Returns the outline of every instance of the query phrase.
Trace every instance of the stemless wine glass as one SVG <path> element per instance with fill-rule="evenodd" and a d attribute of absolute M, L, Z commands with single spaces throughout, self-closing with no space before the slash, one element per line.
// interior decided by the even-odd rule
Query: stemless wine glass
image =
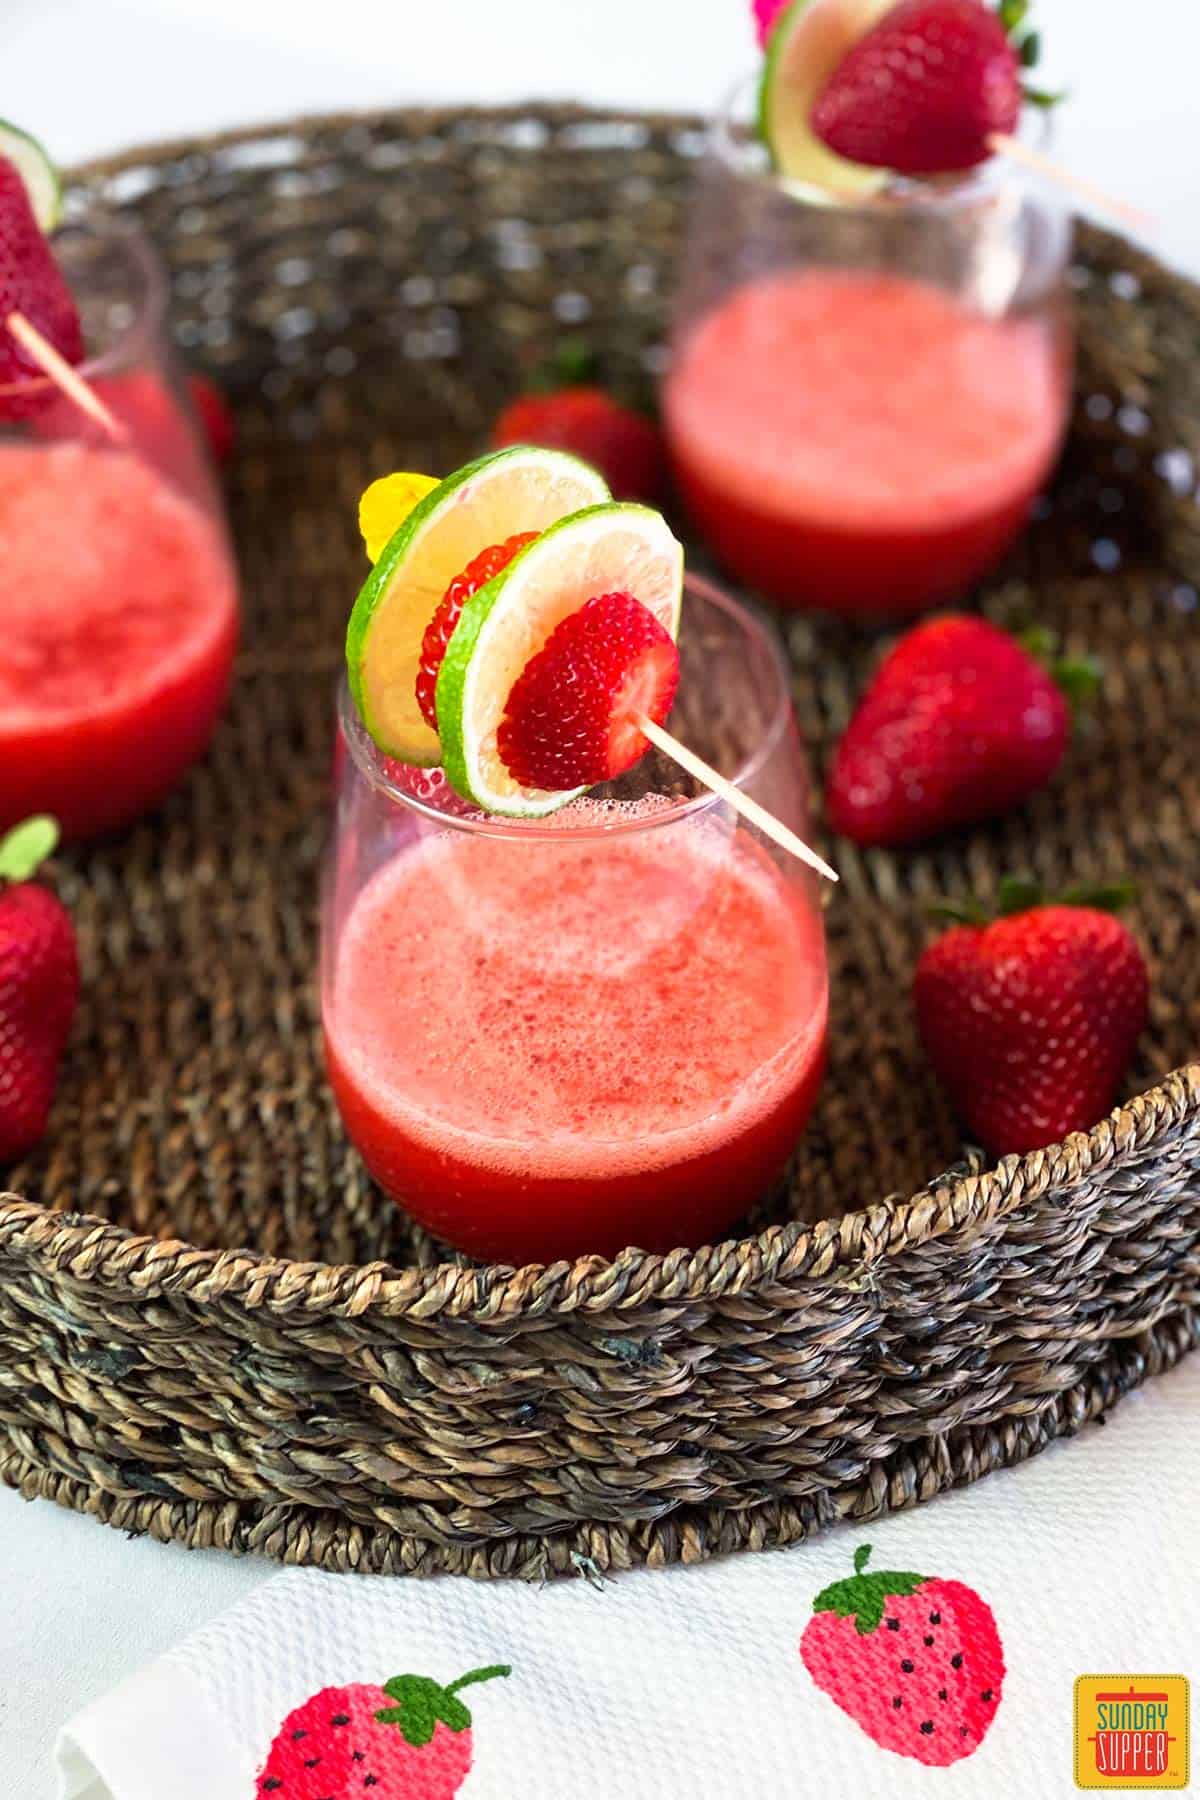
<path fill-rule="evenodd" d="M 679 486 L 696 523 L 725 567 L 779 602 L 855 615 L 906 615 L 958 595 L 990 567 L 1018 533 L 1059 452 L 1069 405 L 1071 335 L 1064 279 L 1071 227 L 1062 208 L 1033 193 L 1013 165 L 999 158 L 959 178 L 891 182 L 867 198 L 840 202 L 830 193 L 777 178 L 749 118 L 750 96 L 744 88 L 711 130 L 693 207 L 676 303 L 671 366 L 664 388 L 664 416 Z"/>
<path fill-rule="evenodd" d="M 78 304 L 91 357 L 79 371 L 115 422 L 107 431 L 46 378 L 0 388 L 0 735 L 0 829 L 34 812 L 54 813 L 68 837 L 119 828 L 159 801 L 207 746 L 229 684 L 238 626 L 236 579 L 218 494 L 166 344 L 166 274 L 141 234 L 117 220 L 99 220 L 55 234 L 55 254 Z"/>
<path fill-rule="evenodd" d="M 711 1241 L 779 1178 L 813 1105 L 823 1068 L 827 1012 L 824 931 L 812 874 L 745 825 L 724 801 L 694 790 L 653 752 L 623 779 L 543 821 L 511 821 L 471 811 L 448 790 L 440 773 L 409 770 L 380 756 L 342 688 L 336 826 L 323 895 L 322 999 L 328 1071 L 348 1132 L 378 1183 L 433 1233 L 477 1256 L 521 1265 L 636 1245 L 659 1250 Z M 682 674 L 672 729 L 800 834 L 809 826 L 809 781 L 780 652 L 761 624 L 707 581 L 688 581 L 680 643 Z"/>

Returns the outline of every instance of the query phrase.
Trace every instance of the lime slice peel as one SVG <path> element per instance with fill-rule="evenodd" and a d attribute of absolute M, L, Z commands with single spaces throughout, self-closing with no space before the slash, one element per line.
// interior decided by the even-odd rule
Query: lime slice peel
<path fill-rule="evenodd" d="M 830 200 L 860 198 L 878 190 L 888 181 L 888 171 L 855 164 L 831 152 L 813 133 L 809 118 L 819 94 L 846 53 L 895 4 L 895 0 L 794 0 L 773 24 L 759 94 L 759 131 L 778 174 L 809 189 L 828 193 Z"/>
<path fill-rule="evenodd" d="M 57 169 L 39 141 L 10 122 L 0 119 L 0 154 L 16 167 L 25 185 L 37 224 L 43 233 L 48 234 L 60 223 L 62 208 L 61 183 Z"/>
<path fill-rule="evenodd" d="M 348 626 L 346 652 L 350 691 L 367 731 L 385 755 L 419 767 L 436 766 L 442 759 L 439 736 L 422 718 L 415 689 L 422 639 L 448 585 L 482 550 L 523 530 L 542 531 L 578 509 L 607 500 L 610 493 L 602 477 L 589 465 L 566 453 L 518 446 L 477 459 L 439 483 L 408 514 L 384 546 L 356 601 Z"/>

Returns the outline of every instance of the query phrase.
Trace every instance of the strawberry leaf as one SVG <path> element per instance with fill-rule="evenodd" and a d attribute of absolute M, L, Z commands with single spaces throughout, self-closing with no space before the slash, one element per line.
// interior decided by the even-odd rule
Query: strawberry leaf
<path fill-rule="evenodd" d="M 1073 708 L 1081 706 L 1093 699 L 1101 686 L 1103 675 L 1103 665 L 1097 658 L 1083 657 L 1074 659 L 1062 659 L 1053 663 L 1049 671 Z"/>
<path fill-rule="evenodd" d="M 578 336 L 563 339 L 550 357 L 534 370 L 527 384 L 527 392 L 548 393 L 594 383 L 598 377 L 598 358 L 593 346 L 584 339 Z"/>
<path fill-rule="evenodd" d="M 379 1723 L 398 1725 L 406 1742 L 414 1747 L 421 1747 L 431 1742 L 436 1729 L 443 1690 L 440 1685 L 429 1678 L 404 1674 L 385 1683 L 384 1692 L 397 1703 L 394 1707 L 380 1710 L 374 1715 Z"/>
<path fill-rule="evenodd" d="M 997 917 L 1007 917 L 1035 908 L 1044 902 L 1044 892 L 1040 883 L 1032 877 L 1009 876 L 1002 879 L 999 886 L 997 900 Z"/>
<path fill-rule="evenodd" d="M 1074 888 L 1063 894 L 1060 904 L 1114 913 L 1121 911 L 1133 902 L 1137 895 L 1136 884 L 1131 881 L 1120 881 L 1107 884 L 1083 885 Z"/>
<path fill-rule="evenodd" d="M 927 910 L 930 920 L 941 923 L 981 927 L 989 923 L 989 916 L 984 907 L 976 900 L 969 898 L 962 901 L 943 900 L 930 905 Z"/>
<path fill-rule="evenodd" d="M 1021 39 L 1017 46 L 1018 57 L 1022 67 L 1028 69 L 1033 68 L 1039 60 L 1041 45 L 1040 34 L 1036 31 L 1031 31 Z"/>
<path fill-rule="evenodd" d="M 832 1584 L 821 1591 L 813 1601 L 814 1613 L 829 1611 L 840 1617 L 854 1617 L 857 1634 L 864 1636 L 876 1631 L 883 1619 L 889 1597 L 910 1595 L 925 1583 L 927 1576 L 909 1571 L 865 1571 L 871 1551 L 869 1544 L 857 1548 L 854 1557 L 855 1576 Z"/>
<path fill-rule="evenodd" d="M 472 1716 L 468 1708 L 457 1696 L 457 1691 L 465 1686 L 510 1675 L 511 1665 L 491 1665 L 470 1671 L 446 1686 L 426 1677 L 407 1674 L 393 1678 L 386 1683 L 383 1692 L 396 1702 L 395 1706 L 379 1710 L 374 1716 L 379 1723 L 398 1726 L 407 1743 L 417 1749 L 432 1741 L 439 1722 L 456 1734 L 471 1727 Z"/>
<path fill-rule="evenodd" d="M 1011 35 L 1024 24 L 1029 10 L 1029 0 L 1000 0 L 997 10 L 997 15 L 1006 33 Z"/>
<path fill-rule="evenodd" d="M 1025 83 L 1022 88 L 1022 93 L 1026 102 L 1042 110 L 1050 110 L 1063 102 L 1067 97 L 1067 90 L 1052 91 Z"/>
<path fill-rule="evenodd" d="M 0 842 L 0 881 L 19 883 L 29 880 L 39 867 L 53 852 L 59 841 L 59 827 L 54 819 L 45 815 L 37 815 L 14 827 Z"/>

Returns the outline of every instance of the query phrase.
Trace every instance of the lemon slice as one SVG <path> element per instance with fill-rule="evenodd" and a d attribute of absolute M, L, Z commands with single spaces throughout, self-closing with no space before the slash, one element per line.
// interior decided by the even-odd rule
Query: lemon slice
<path fill-rule="evenodd" d="M 374 565 L 391 538 L 419 503 L 439 485 L 437 477 L 405 472 L 391 474 L 373 481 L 364 492 L 359 503 L 359 526 L 368 558 Z"/>
<path fill-rule="evenodd" d="M 48 234 L 58 224 L 61 214 L 61 185 L 57 170 L 43 147 L 37 140 L 8 121 L 0 120 L 0 154 L 16 167 L 25 185 L 36 221 L 41 231 Z"/>
<path fill-rule="evenodd" d="M 895 0 L 794 0 L 772 28 L 760 92 L 758 128 L 780 176 L 848 199 L 876 191 L 888 180 L 888 171 L 852 163 L 829 150 L 812 132 L 810 119 L 814 104 L 833 72 L 853 45 L 895 4 Z"/>
<path fill-rule="evenodd" d="M 351 693 L 367 731 L 384 754 L 416 766 L 435 766 L 442 760 L 439 739 L 423 718 L 414 692 L 423 636 L 450 582 L 483 550 L 519 532 L 543 530 L 568 514 L 610 497 L 604 479 L 586 463 L 563 452 L 518 446 L 481 458 L 441 481 L 413 506 L 385 544 L 355 603 L 347 631 L 346 654 Z"/>
<path fill-rule="evenodd" d="M 523 818 L 543 817 L 578 797 L 584 790 L 548 791 L 523 787 L 508 773 L 497 750 L 497 734 L 516 678 L 562 620 L 593 597 L 616 591 L 630 592 L 676 639 L 681 611 L 684 567 L 683 549 L 660 514 L 646 506 L 612 503 L 590 507 L 551 526 L 466 603 L 446 652 L 437 683 L 437 713 L 447 778 L 463 797 L 488 812 Z"/>

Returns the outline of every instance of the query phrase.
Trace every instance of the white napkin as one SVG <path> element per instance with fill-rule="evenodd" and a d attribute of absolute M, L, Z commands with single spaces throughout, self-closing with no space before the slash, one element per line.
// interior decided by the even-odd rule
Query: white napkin
<path fill-rule="evenodd" d="M 417 1674 L 444 1684 L 481 1665 L 509 1664 L 512 1673 L 462 1690 L 473 1717 L 470 1766 L 459 1790 L 463 1800 L 837 1800 L 847 1796 L 965 1800 L 1073 1795 L 1072 1690 L 1077 1674 L 1200 1674 L 1200 1562 L 1194 1550 L 1195 1499 L 1200 1490 L 1200 1355 L 1125 1399 L 1106 1427 L 920 1509 L 859 1527 L 845 1526 L 788 1552 L 740 1555 L 699 1567 L 635 1572 L 594 1588 L 584 1576 L 537 1587 L 449 1578 L 413 1582 L 288 1570 L 71 1720 L 57 1744 L 62 1800 L 249 1800 L 282 1720 L 318 1689 Z M 797 1650 L 818 1590 L 851 1574 L 854 1549 L 872 1544 L 871 1568 L 908 1570 L 966 1583 L 989 1604 L 1001 1638 L 1007 1672 L 992 1724 L 977 1751 L 942 1769 L 881 1748 L 815 1684 Z M 406 1785 L 378 1782 L 378 1800 L 447 1800 L 452 1787 L 421 1775 Z"/>

